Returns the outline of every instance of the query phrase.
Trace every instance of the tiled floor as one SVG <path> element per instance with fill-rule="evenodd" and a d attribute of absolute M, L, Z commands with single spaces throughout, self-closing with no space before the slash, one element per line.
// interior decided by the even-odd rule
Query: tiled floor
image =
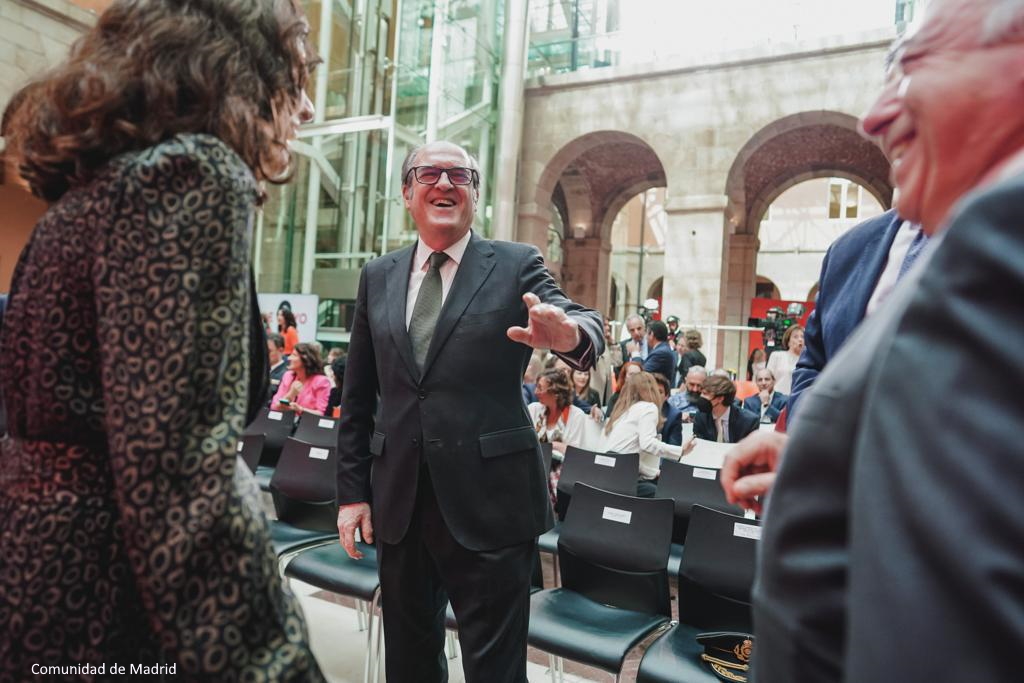
<path fill-rule="evenodd" d="M 362 683 L 367 632 L 358 630 L 356 612 L 348 601 L 336 600 L 313 587 L 294 580 L 289 583 L 300 601 L 308 621 L 313 650 L 323 671 L 331 683 Z M 531 649 L 527 672 L 530 683 L 543 683 L 550 680 L 546 655 Z M 591 670 L 594 678 L 583 676 L 579 671 L 587 669 L 566 661 L 565 683 L 587 683 L 591 681 L 608 681 L 612 679 L 611 675 Z M 461 656 L 449 660 L 449 683 L 464 683 L 465 679 L 461 665 Z"/>

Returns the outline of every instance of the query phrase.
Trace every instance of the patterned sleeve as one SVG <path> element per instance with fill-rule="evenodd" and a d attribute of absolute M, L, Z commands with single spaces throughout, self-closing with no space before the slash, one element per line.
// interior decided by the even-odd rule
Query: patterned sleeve
<path fill-rule="evenodd" d="M 255 188 L 251 172 L 221 141 L 209 136 L 178 136 L 146 152 L 124 170 L 121 200 L 114 205 L 104 244 L 98 245 L 94 269 L 100 338 L 105 340 L 102 375 L 109 455 L 126 550 L 143 609 L 165 655 L 187 679 L 269 681 L 322 680 L 306 643 L 305 626 L 294 600 L 284 595 L 251 478 L 236 472 L 235 443 L 242 429 L 247 405 L 250 219 Z"/>

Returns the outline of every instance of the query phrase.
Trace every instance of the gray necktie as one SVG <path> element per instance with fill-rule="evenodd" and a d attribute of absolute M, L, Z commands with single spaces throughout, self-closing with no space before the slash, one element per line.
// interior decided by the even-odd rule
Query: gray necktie
<path fill-rule="evenodd" d="M 409 326 L 409 332 L 417 365 L 422 372 L 430 344 L 439 316 L 442 306 L 442 282 L 439 269 L 449 258 L 445 252 L 433 252 L 429 258 L 429 268 L 422 282 L 417 296 Z"/>
<path fill-rule="evenodd" d="M 919 230 L 908 250 L 898 272 L 897 281 L 903 277 L 909 270 L 920 254 L 927 243 L 927 237 L 923 232 L 923 230 Z"/>

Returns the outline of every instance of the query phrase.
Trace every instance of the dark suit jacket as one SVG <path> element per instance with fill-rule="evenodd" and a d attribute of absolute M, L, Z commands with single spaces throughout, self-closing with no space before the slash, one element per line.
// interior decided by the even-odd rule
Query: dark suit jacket
<path fill-rule="evenodd" d="M 734 404 L 730 409 L 728 425 L 728 443 L 736 443 L 749 434 L 758 429 L 759 419 L 759 413 L 753 414 Z M 694 417 L 694 435 L 699 438 L 712 441 L 717 441 L 717 430 L 714 420 L 710 414 L 704 413 L 697 413 Z"/>
<path fill-rule="evenodd" d="M 823 261 L 819 281 L 819 292 L 814 310 L 808 318 L 805 330 L 805 348 L 793 373 L 787 413 L 787 423 L 792 426 L 800 395 L 812 385 L 820 372 L 836 353 L 864 317 L 868 303 L 887 260 L 888 254 L 902 221 L 893 209 L 875 218 L 867 220 L 845 233 L 830 246 Z"/>
<path fill-rule="evenodd" d="M 569 301 L 555 284 L 535 246 L 482 239 L 473 234 L 442 309 L 421 376 L 406 327 L 407 288 L 415 244 L 367 263 L 360 279 L 344 384 L 339 440 L 337 491 L 339 504 L 371 501 L 376 539 L 395 544 L 404 537 L 412 514 L 421 462 L 427 465 L 440 511 L 454 539 L 470 550 L 490 550 L 526 541 L 551 528 L 551 509 L 540 447 L 522 399 L 522 377 L 533 349 L 507 339 L 507 327 L 526 324 L 528 316 L 521 294 L 529 291 L 566 311 L 581 326 L 583 340 L 578 350 L 562 356 L 573 366 L 590 349 L 594 360 L 604 349 L 601 315 Z M 378 391 L 381 403 L 375 420 L 373 404 Z"/>
<path fill-rule="evenodd" d="M 288 369 L 288 361 L 283 361 L 269 371 L 269 386 L 266 394 L 265 405 L 269 405 L 273 397 L 276 393 L 282 379 L 285 373 Z"/>
<path fill-rule="evenodd" d="M 662 414 L 665 419 L 661 433 L 661 440 L 665 443 L 673 445 L 681 445 L 682 441 L 682 423 L 681 421 L 682 411 L 667 402 L 662 404 Z"/>
<path fill-rule="evenodd" d="M 777 420 L 781 411 L 787 404 L 789 397 L 777 391 L 772 394 L 770 405 L 765 412 L 765 416 L 769 421 L 774 422 Z M 761 412 L 761 400 L 759 395 L 754 395 L 746 399 L 743 404 L 744 409 L 756 415 L 760 418 Z"/>
<path fill-rule="evenodd" d="M 661 342 L 651 350 L 643 364 L 645 371 L 651 373 L 658 373 L 664 376 L 669 382 L 671 387 L 675 374 L 675 356 L 670 345 L 666 342 Z"/>
<path fill-rule="evenodd" d="M 1024 640 L 1020 570 L 1024 531 L 1024 469 L 1021 465 L 1020 427 L 1024 414 L 1018 388 L 1024 383 L 1024 359 L 1019 351 L 1024 328 L 1024 176 L 1018 176 L 963 203 L 941 239 L 929 246 L 884 307 L 867 321 L 821 375 L 791 433 L 765 519 L 754 611 L 758 650 L 754 658 L 755 679 L 761 683 L 835 681 L 967 681 L 989 683 L 1020 678 L 1019 663 L 997 654 L 1016 650 Z M 907 648 L 941 643 L 941 652 L 908 656 Z M 956 394 L 955 402 L 927 400 Z"/>

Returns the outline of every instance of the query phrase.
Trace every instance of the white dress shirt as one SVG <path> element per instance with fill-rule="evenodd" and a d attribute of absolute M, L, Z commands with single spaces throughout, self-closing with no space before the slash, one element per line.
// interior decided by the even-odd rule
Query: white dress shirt
<path fill-rule="evenodd" d="M 603 434 L 602 450 L 606 452 L 627 453 L 640 452 L 640 478 L 649 480 L 658 477 L 660 473 L 660 458 L 666 458 L 677 461 L 682 457 L 682 446 L 667 444 L 661 441 L 657 429 L 660 412 L 655 404 L 645 401 L 641 401 L 634 404 L 616 420 L 610 431 Z"/>
<path fill-rule="evenodd" d="M 866 316 L 871 315 L 895 289 L 902 265 L 912 244 L 921 230 L 920 225 L 904 221 L 895 235 L 887 257 L 887 261 L 869 301 L 866 308 Z"/>
<path fill-rule="evenodd" d="M 429 268 L 429 256 L 435 251 L 425 244 L 422 239 L 418 239 L 416 251 L 413 257 L 407 295 L 405 327 L 409 328 L 419 290 Z M 447 298 L 459 266 L 472 235 L 472 231 L 467 231 L 464 237 L 443 251 L 450 257 L 439 269 L 442 285 L 442 305 Z"/>

